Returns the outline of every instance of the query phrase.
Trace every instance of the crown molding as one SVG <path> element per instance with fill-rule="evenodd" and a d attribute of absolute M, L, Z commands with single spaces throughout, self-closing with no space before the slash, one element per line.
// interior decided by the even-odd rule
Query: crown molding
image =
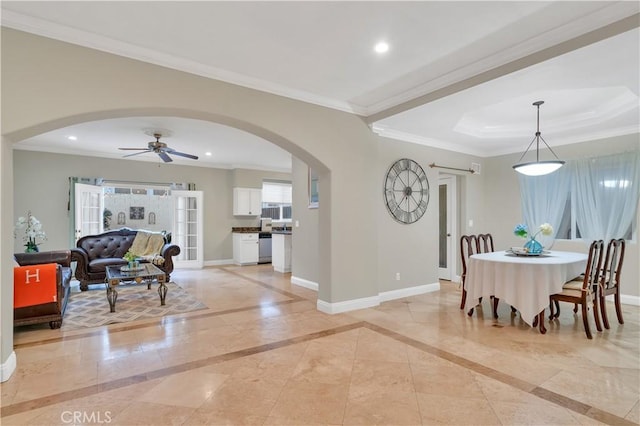
<path fill-rule="evenodd" d="M 527 139 L 523 139 L 522 144 L 503 149 L 483 150 L 470 149 L 462 145 L 433 138 L 427 138 L 410 133 L 401 131 L 384 126 L 373 124 L 371 127 L 372 131 L 380 136 L 401 141 L 408 142 L 459 153 L 485 158 L 493 157 L 517 153 L 521 153 L 526 147 Z M 562 138 L 554 138 L 551 145 L 554 147 L 591 141 L 633 134 L 640 134 L 640 124 L 612 129 L 609 129 L 597 132 L 589 132 L 574 136 Z"/>
<path fill-rule="evenodd" d="M 6 10 L 2 11 L 2 26 L 61 41 L 152 64 L 256 90 L 332 109 L 359 115 L 365 115 L 366 109 L 342 101 L 287 87 L 275 83 L 210 66 L 197 62 L 178 57 L 92 33 Z"/>

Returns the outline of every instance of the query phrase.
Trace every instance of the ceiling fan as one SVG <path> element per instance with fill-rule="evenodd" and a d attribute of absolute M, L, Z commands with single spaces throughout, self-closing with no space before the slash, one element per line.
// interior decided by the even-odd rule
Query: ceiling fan
<path fill-rule="evenodd" d="M 153 152 L 159 155 L 160 158 L 165 162 L 173 162 L 172 158 L 168 154 L 180 156 L 196 160 L 198 159 L 198 156 L 180 152 L 168 147 L 166 143 L 160 142 L 160 138 L 162 137 L 162 133 L 153 133 L 153 137 L 157 138 L 155 141 L 148 142 L 148 148 L 118 148 L 121 150 L 132 150 L 141 151 L 131 154 L 126 155 L 123 157 L 129 157 L 150 152 Z"/>

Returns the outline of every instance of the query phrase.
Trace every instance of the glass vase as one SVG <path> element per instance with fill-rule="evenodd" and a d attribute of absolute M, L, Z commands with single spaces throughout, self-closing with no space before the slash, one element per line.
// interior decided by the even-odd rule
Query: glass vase
<path fill-rule="evenodd" d="M 534 238 L 531 238 L 524 246 L 528 253 L 533 254 L 538 254 L 542 253 L 543 249 L 543 245 Z"/>

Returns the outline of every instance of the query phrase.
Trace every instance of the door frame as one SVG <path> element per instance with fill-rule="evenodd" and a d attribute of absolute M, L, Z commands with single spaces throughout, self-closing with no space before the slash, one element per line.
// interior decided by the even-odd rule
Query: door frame
<path fill-rule="evenodd" d="M 456 175 L 445 173 L 439 173 L 438 180 L 438 192 L 441 185 L 446 185 L 447 211 L 447 230 L 444 231 L 449 235 L 447 240 L 448 244 L 447 257 L 447 268 L 439 268 L 438 278 L 441 279 L 452 281 L 457 277 L 457 235 L 458 211 L 457 200 L 458 196 Z"/>

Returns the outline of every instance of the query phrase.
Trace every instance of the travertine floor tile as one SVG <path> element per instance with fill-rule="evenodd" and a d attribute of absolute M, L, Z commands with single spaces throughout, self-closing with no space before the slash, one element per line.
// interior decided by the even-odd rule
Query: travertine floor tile
<path fill-rule="evenodd" d="M 612 328 L 585 339 L 581 318 L 563 303 L 560 319 L 547 324 L 546 336 L 529 326 L 504 303 L 500 303 L 497 320 L 492 317 L 488 300 L 470 318 L 459 307 L 461 293 L 458 283 L 441 282 L 441 291 L 386 302 L 377 307 L 332 316 L 316 310 L 316 293 L 290 284 L 290 274 L 274 273 L 270 264 L 247 267 L 230 266 L 174 271 L 171 278 L 206 304 L 208 309 L 176 316 L 82 330 L 65 331 L 33 326 L 15 329 L 16 373 L 0 386 L 3 425 L 38 425 L 67 424 L 68 411 L 80 413 L 86 424 L 106 423 L 108 413 L 110 425 L 154 424 L 209 425 L 285 425 L 516 424 L 555 425 L 640 424 L 640 307 L 624 305 L 625 325 L 617 324 L 612 304 L 609 311 Z"/>

